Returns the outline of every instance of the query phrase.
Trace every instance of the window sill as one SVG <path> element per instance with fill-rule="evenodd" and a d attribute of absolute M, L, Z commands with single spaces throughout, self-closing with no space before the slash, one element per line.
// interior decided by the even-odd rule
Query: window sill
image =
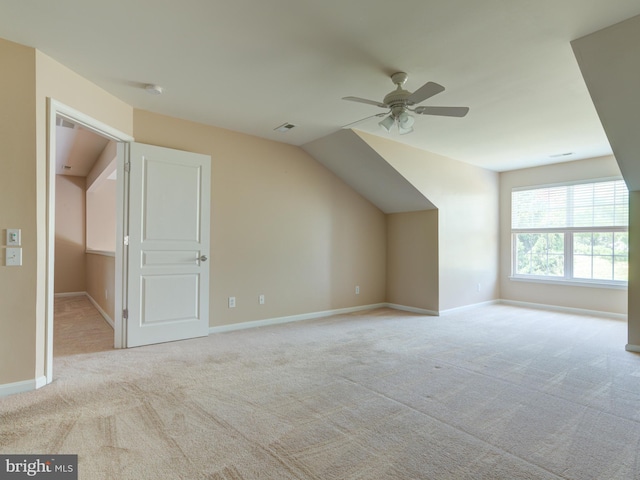
<path fill-rule="evenodd" d="M 552 285 L 573 286 L 595 288 L 605 289 L 626 290 L 628 287 L 626 283 L 605 283 L 593 281 L 566 280 L 562 279 L 555 279 L 535 277 L 511 276 L 508 278 L 512 281 L 531 283 L 536 283 Z"/>

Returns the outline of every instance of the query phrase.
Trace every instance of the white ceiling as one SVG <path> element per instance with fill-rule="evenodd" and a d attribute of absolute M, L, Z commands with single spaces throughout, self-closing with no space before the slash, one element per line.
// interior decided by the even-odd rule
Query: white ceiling
<path fill-rule="evenodd" d="M 570 41 L 640 13 L 639 0 L 439 0 L 402 0 L 396 1 L 344 0 L 301 1 L 297 0 L 237 0 L 233 1 L 189 0 L 174 2 L 112 0 L 108 2 L 0 0 L 0 37 L 35 47 L 133 106 L 300 146 L 335 132 L 345 125 L 380 111 L 376 107 L 343 101 L 342 96 L 358 96 L 380 101 L 393 87 L 388 75 L 400 70 L 410 74 L 405 87 L 412 92 L 428 80 L 443 84 L 447 90 L 422 104 L 468 106 L 472 109 L 466 118 L 419 117 L 413 133 L 405 136 L 391 135 L 398 141 L 498 171 L 608 154 L 612 153 L 571 50 Z M 146 83 L 158 83 L 166 89 L 163 96 L 149 96 L 141 87 Z M 358 124 L 357 128 L 381 136 L 377 118 Z M 285 134 L 272 129 L 288 121 L 298 126 Z M 549 156 L 573 151 L 572 156 L 555 158 Z"/>

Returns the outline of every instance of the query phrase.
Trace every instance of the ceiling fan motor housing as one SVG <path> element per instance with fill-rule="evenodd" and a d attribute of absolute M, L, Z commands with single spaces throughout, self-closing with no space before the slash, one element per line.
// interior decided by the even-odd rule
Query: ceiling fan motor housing
<path fill-rule="evenodd" d="M 385 96 L 384 101 L 385 104 L 388 105 L 391 110 L 392 115 L 396 117 L 404 111 L 405 111 L 408 105 L 407 99 L 410 94 L 411 93 L 399 87 L 398 89 L 392 92 Z"/>
<path fill-rule="evenodd" d="M 396 90 L 392 91 L 384 97 L 383 103 L 387 105 L 391 109 L 391 113 L 394 118 L 398 118 L 400 114 L 406 111 L 408 104 L 407 98 L 412 94 L 408 91 L 403 89 L 402 87 L 406 82 L 408 78 L 408 74 L 404 72 L 396 72 L 391 77 L 392 82 L 397 86 Z"/>

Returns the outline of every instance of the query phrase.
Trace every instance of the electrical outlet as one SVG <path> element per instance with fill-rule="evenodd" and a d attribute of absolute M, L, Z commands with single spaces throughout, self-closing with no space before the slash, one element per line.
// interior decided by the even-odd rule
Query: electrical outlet
<path fill-rule="evenodd" d="M 481 290 L 481 283 L 478 283 L 477 286 L 477 292 L 480 292 Z"/>
<path fill-rule="evenodd" d="M 265 303 L 265 296 L 263 295 L 259 295 L 259 303 L 260 305 L 264 305 Z"/>
<path fill-rule="evenodd" d="M 360 288 L 361 287 L 357 286 L 355 288 L 355 294 L 358 295 L 360 294 Z"/>
<path fill-rule="evenodd" d="M 229 297 L 228 300 L 228 308 L 235 308 L 236 306 L 236 298 L 234 297 Z"/>

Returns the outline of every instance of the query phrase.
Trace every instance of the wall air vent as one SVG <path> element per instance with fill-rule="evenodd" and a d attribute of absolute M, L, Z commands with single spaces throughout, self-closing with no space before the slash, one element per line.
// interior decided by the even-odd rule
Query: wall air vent
<path fill-rule="evenodd" d="M 282 132 L 286 132 L 294 128 L 296 125 L 289 123 L 285 123 L 274 129 L 276 131 Z"/>

